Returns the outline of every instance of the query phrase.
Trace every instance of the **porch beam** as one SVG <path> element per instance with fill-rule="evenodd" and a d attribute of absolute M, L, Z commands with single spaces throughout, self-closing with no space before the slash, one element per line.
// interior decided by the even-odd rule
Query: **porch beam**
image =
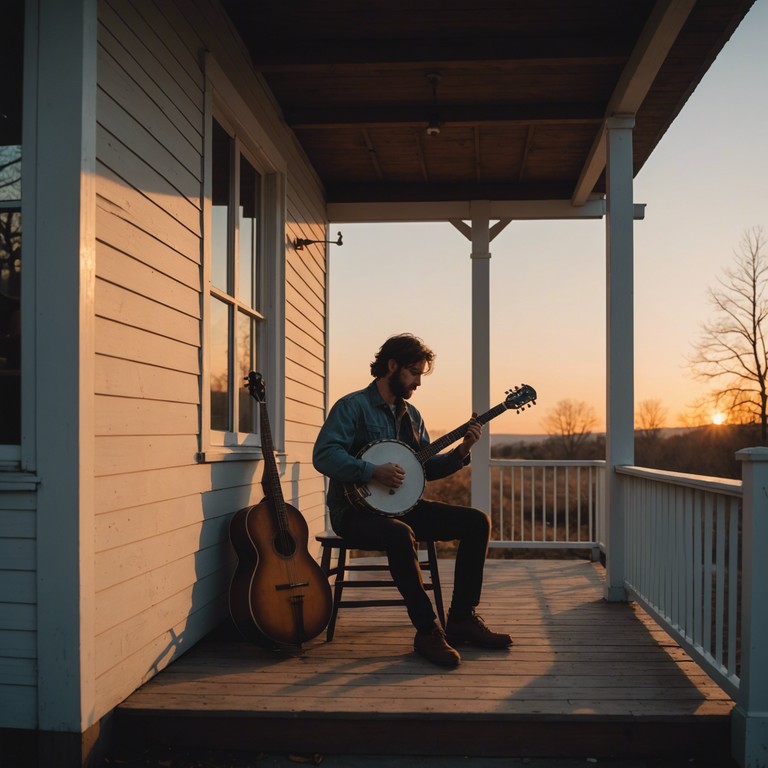
<path fill-rule="evenodd" d="M 332 224 L 361 223 L 428 222 L 471 220 L 471 203 L 467 200 L 449 201 L 399 202 L 333 202 L 327 204 L 327 218 Z M 600 197 L 588 201 L 582 206 L 576 207 L 567 199 L 537 200 L 490 200 L 489 205 L 489 219 L 539 220 L 602 219 L 606 211 L 606 200 Z M 633 210 L 634 219 L 643 219 L 645 214 L 645 204 L 635 204 Z"/>
<path fill-rule="evenodd" d="M 633 169 L 632 140 L 634 116 L 610 118 L 607 123 L 606 140 L 607 155 L 606 272 L 607 353 L 606 358 L 606 503 L 607 515 L 605 596 L 610 601 L 622 601 L 628 599 L 624 584 L 625 566 L 624 539 L 624 505 L 622 480 L 615 471 L 615 467 L 634 464 L 634 337 L 633 314 Z"/>
<path fill-rule="evenodd" d="M 604 117 L 604 104 L 598 104 L 481 104 L 461 105 L 440 104 L 440 125 L 481 125 L 485 127 L 514 124 L 531 125 L 571 125 L 576 124 L 601 125 Z M 327 106 L 288 108 L 284 109 L 284 117 L 288 125 L 295 129 L 324 129 L 333 130 L 357 125 L 371 127 L 382 125 L 390 126 L 394 124 L 404 127 L 420 127 L 426 124 L 427 118 L 423 104 L 379 107 L 351 106 Z"/>
<path fill-rule="evenodd" d="M 512 65 L 517 66 L 549 59 L 566 68 L 587 61 L 611 66 L 625 61 L 632 44 L 630 37 L 617 30 L 607 40 L 605 35 L 558 36 L 522 37 L 512 40 L 508 37 L 474 39 L 466 37 L 443 39 L 420 37 L 417 45 L 403 45 L 402 38 L 386 40 L 368 39 L 342 39 L 302 40 L 298 46 L 286 47 L 281 39 L 255 38 L 250 51 L 254 69 L 263 73 L 301 72 L 316 75 L 333 73 L 352 74 L 371 72 L 410 70 L 414 65 L 453 66 L 462 62 Z"/>
<path fill-rule="evenodd" d="M 670 50 L 695 4 L 695 0 L 659 0 L 654 7 L 611 97 L 605 111 L 607 121 L 615 114 L 635 114 L 641 106 Z M 601 128 L 596 137 L 573 194 L 573 204 L 578 206 L 586 202 L 605 167 L 606 157 L 606 130 Z"/>

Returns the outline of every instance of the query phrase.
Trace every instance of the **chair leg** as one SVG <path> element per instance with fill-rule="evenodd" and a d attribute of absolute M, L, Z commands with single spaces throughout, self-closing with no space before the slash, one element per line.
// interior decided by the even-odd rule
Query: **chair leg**
<path fill-rule="evenodd" d="M 333 638 L 335 630 L 335 626 L 343 589 L 343 582 L 345 577 L 346 557 L 346 547 L 342 545 L 339 549 L 334 587 L 333 603 L 331 615 L 328 625 L 326 635 L 326 642 L 330 642 Z"/>
<path fill-rule="evenodd" d="M 446 621 L 444 610 L 442 594 L 438 566 L 438 562 L 436 554 L 436 549 L 434 541 L 429 541 L 427 544 L 427 551 L 431 574 L 436 611 L 443 627 L 445 627 Z"/>

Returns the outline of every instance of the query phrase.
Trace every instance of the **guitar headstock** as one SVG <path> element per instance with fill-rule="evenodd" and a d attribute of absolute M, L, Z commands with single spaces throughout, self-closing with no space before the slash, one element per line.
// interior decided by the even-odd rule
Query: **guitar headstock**
<path fill-rule="evenodd" d="M 266 403 L 266 394 L 263 376 L 259 372 L 251 371 L 245 379 L 247 387 L 251 396 L 260 403 Z"/>
<path fill-rule="evenodd" d="M 511 390 L 507 390 L 507 397 L 504 404 L 509 409 L 513 409 L 518 412 L 527 406 L 529 408 L 536 404 L 537 393 L 534 388 L 525 384 L 518 386 Z"/>

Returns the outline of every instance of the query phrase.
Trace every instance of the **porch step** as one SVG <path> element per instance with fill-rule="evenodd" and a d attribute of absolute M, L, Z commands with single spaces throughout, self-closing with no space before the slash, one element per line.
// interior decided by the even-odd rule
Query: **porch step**
<path fill-rule="evenodd" d="M 326 716 L 274 713 L 267 717 L 236 712 L 163 714 L 121 710 L 115 724 L 118 743 L 184 748 L 193 747 L 222 750 L 239 750 L 275 754 L 333 754 L 398 756 L 429 755 L 484 757 L 636 758 L 675 758 L 702 761 L 725 768 L 732 764 L 729 755 L 730 729 L 728 717 L 698 718 L 694 720 L 650 718 L 612 719 L 583 716 L 564 718 L 525 716 L 518 717 L 410 716 L 335 714 Z"/>

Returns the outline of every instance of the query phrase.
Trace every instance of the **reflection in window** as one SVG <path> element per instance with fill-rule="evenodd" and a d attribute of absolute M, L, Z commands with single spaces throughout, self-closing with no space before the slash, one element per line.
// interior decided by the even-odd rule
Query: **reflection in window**
<path fill-rule="evenodd" d="M 224 430 L 230 429 L 228 414 L 229 384 L 229 307 L 223 302 L 212 298 L 210 310 L 210 324 L 211 328 L 210 343 L 211 416 L 211 429 Z"/>
<path fill-rule="evenodd" d="M 257 325 L 254 319 L 243 312 L 238 312 L 237 343 L 237 359 L 238 381 L 242 382 L 248 377 L 248 373 L 257 368 L 255 356 L 256 350 L 256 337 Z M 238 390 L 240 394 L 239 421 L 239 431 L 245 433 L 256 432 L 256 402 L 250 395 L 247 389 L 241 386 Z"/>
<path fill-rule="evenodd" d="M 239 244 L 238 299 L 247 306 L 257 309 L 256 296 L 257 286 L 254 278 L 259 269 L 254 257 L 258 258 L 258 251 L 260 200 L 261 177 L 254 168 L 245 158 L 241 157 L 240 164 Z"/>
<path fill-rule="evenodd" d="M 229 292 L 230 286 L 228 276 L 229 218 L 231 203 L 231 171 L 232 139 L 214 119 L 212 137 L 212 229 L 210 237 L 211 243 L 211 283 L 225 292 Z"/>

